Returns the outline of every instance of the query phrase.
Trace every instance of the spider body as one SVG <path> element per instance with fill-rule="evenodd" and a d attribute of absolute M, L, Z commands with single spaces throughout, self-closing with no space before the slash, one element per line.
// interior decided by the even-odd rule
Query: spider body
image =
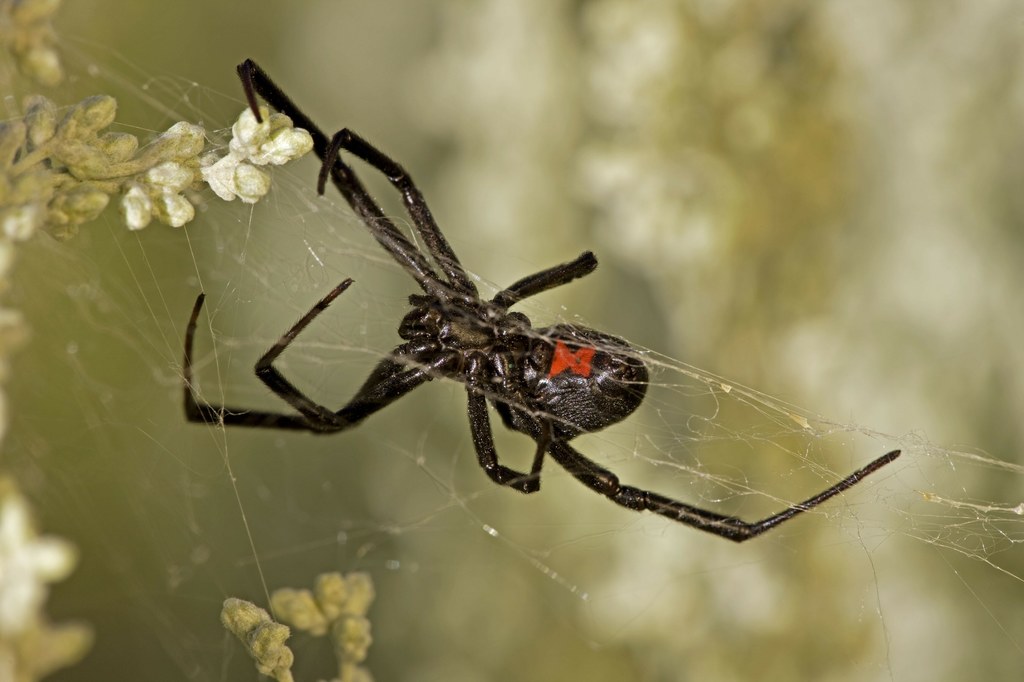
<path fill-rule="evenodd" d="M 507 428 L 535 437 L 545 431 L 544 421 L 550 421 L 551 436 L 564 441 L 585 432 L 598 431 L 629 416 L 640 405 L 647 389 L 648 375 L 644 363 L 624 340 L 583 327 L 565 324 L 535 329 L 526 315 L 509 311 L 499 303 L 436 298 L 428 295 L 410 296 L 411 309 L 399 324 L 399 336 L 406 341 L 392 352 L 394 360 L 413 366 L 435 365 L 436 375 L 462 382 L 490 400 Z M 596 266 L 596 259 L 588 251 L 579 258 L 589 272 Z"/>
<path fill-rule="evenodd" d="M 825 490 L 757 523 L 705 510 L 659 494 L 619 483 L 618 477 L 575 450 L 568 442 L 579 434 L 601 430 L 628 417 L 642 403 L 649 382 L 642 354 L 620 338 L 580 326 L 562 324 L 534 329 L 526 315 L 508 310 L 517 302 L 592 273 L 598 262 L 589 250 L 573 260 L 519 279 L 487 301 L 483 300 L 435 221 L 423 197 L 403 167 L 347 128 L 328 138 L 253 61 L 247 60 L 237 68 L 251 109 L 260 118 L 257 95 L 310 133 L 322 164 L 317 188 L 322 193 L 329 179 L 377 241 L 423 290 L 408 299 L 412 307 L 397 327 L 402 343 L 377 364 L 355 396 L 337 411 L 311 400 L 274 367 L 274 362 L 296 336 L 353 283 L 349 278 L 339 284 L 287 331 L 256 363 L 255 374 L 270 390 L 293 408 L 292 414 L 208 404 L 197 396 L 193 379 L 193 342 L 204 295 L 198 295 L 186 329 L 183 367 L 185 415 L 189 421 L 245 427 L 272 428 L 326 434 L 347 430 L 433 378 L 449 378 L 465 385 L 471 435 L 480 466 L 494 482 L 528 494 L 539 490 L 541 468 L 548 455 L 580 482 L 625 508 L 652 512 L 730 540 L 742 541 L 756 536 L 846 490 L 899 455 L 898 449 L 883 455 Z M 417 248 L 390 220 L 339 153 L 350 153 L 384 174 L 401 195 L 423 249 Z M 494 408 L 507 428 L 528 435 L 536 444 L 530 471 L 521 473 L 500 463 L 493 440 L 488 403 Z"/>

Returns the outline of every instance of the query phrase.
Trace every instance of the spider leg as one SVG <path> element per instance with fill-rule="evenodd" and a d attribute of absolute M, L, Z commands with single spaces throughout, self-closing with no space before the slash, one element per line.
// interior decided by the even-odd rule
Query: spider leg
<path fill-rule="evenodd" d="M 296 127 L 304 129 L 311 135 L 314 145 L 314 151 L 324 164 L 330 163 L 330 175 L 333 183 L 352 209 L 362 220 L 378 242 L 417 282 L 426 293 L 442 297 L 449 288 L 439 281 L 426 258 L 401 232 L 387 216 L 365 188 L 351 167 L 342 162 L 336 153 L 331 157 L 327 155 L 330 140 L 315 124 L 268 76 L 253 60 L 247 59 L 236 68 L 243 86 L 248 104 L 258 120 L 262 120 L 259 111 L 257 96 L 261 97 L 274 109 L 290 117 Z"/>
<path fill-rule="evenodd" d="M 407 364 L 390 357 L 381 361 L 354 397 L 339 410 L 333 411 L 311 400 L 273 367 L 272 363 L 308 324 L 351 284 L 352 280 L 345 280 L 320 301 L 281 337 L 257 362 L 256 374 L 274 393 L 298 411 L 298 415 L 213 405 L 198 399 L 195 393 L 193 374 L 193 350 L 195 330 L 205 295 L 198 295 L 186 330 L 183 366 L 185 415 L 188 421 L 252 427 L 310 431 L 317 433 L 332 433 L 350 428 L 432 378 L 434 372 L 443 367 L 449 358 L 442 356 L 429 366 L 417 365 L 412 357 Z M 403 348 L 399 347 L 395 353 L 401 355 Z"/>
<path fill-rule="evenodd" d="M 310 430 L 311 427 L 307 419 L 298 415 L 289 415 L 231 407 L 223 405 L 216 406 L 198 400 L 195 394 L 195 383 L 193 377 L 193 352 L 194 338 L 197 320 L 206 295 L 201 293 L 197 298 L 192 311 L 186 331 L 183 364 L 183 387 L 184 409 L 187 421 L 192 422 L 274 428 L 292 430 Z"/>
<path fill-rule="evenodd" d="M 615 474 L 601 467 L 587 458 L 563 441 L 551 443 L 549 451 L 553 458 L 583 484 L 620 505 L 638 511 L 651 511 L 684 524 L 740 543 L 757 536 L 847 490 L 868 475 L 896 459 L 900 453 L 899 449 L 892 451 L 878 458 L 824 491 L 767 518 L 754 522 L 748 522 L 738 518 L 709 511 L 648 491 L 629 486 L 621 485 Z"/>
<path fill-rule="evenodd" d="M 531 471 L 527 473 L 517 471 L 499 463 L 490 423 L 486 400 L 484 395 L 467 386 L 468 404 L 468 412 L 474 446 L 478 456 L 478 462 L 488 476 L 496 483 L 509 487 L 526 494 L 538 491 L 540 487 L 540 476 L 544 455 L 549 445 L 550 437 L 543 437 L 538 440 Z"/>
<path fill-rule="evenodd" d="M 298 411 L 310 422 L 326 426 L 335 425 L 340 426 L 342 423 L 332 411 L 311 400 L 282 375 L 272 364 L 309 324 L 314 319 L 329 306 L 332 301 L 354 282 L 350 279 L 346 279 L 333 289 L 304 315 L 272 346 L 258 359 L 254 369 L 256 376 L 274 393 Z"/>
<path fill-rule="evenodd" d="M 503 309 L 510 307 L 519 301 L 556 287 L 561 286 L 586 275 L 594 271 L 597 266 L 597 258 L 588 250 L 572 261 L 552 267 L 522 278 L 500 292 L 492 299 L 492 303 Z"/>
<path fill-rule="evenodd" d="M 400 193 L 404 204 L 420 235 L 433 257 L 452 285 L 460 292 L 476 297 L 477 289 L 466 273 L 458 258 L 440 230 L 424 197 L 408 173 L 402 166 L 359 135 L 346 128 L 334 134 L 322 159 L 323 163 L 318 180 L 318 193 L 323 193 L 328 175 L 336 161 L 340 150 L 346 150 L 381 172 Z"/>

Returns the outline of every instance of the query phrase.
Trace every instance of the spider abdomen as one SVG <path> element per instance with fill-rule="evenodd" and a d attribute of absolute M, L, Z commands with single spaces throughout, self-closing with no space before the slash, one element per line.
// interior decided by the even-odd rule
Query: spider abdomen
<path fill-rule="evenodd" d="M 585 328 L 568 325 L 560 325 L 539 330 L 540 337 L 531 352 L 531 393 L 535 407 L 552 420 L 557 436 L 566 440 L 585 432 L 598 431 L 627 417 L 642 403 L 648 384 L 648 371 L 643 363 L 622 339 Z"/>

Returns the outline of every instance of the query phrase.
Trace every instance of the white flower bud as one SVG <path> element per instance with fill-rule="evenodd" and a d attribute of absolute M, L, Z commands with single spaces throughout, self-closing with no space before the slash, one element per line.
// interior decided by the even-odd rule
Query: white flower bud
<path fill-rule="evenodd" d="M 252 163 L 258 165 L 281 165 L 291 160 L 299 158 L 312 150 L 313 144 L 312 137 L 305 130 L 290 128 L 281 129 L 272 135 L 270 139 L 260 146 L 258 152 L 248 157 Z"/>
<path fill-rule="evenodd" d="M 195 218 L 195 207 L 181 194 L 166 192 L 160 195 L 154 203 L 156 216 L 163 222 L 173 227 L 181 227 Z"/>
<path fill-rule="evenodd" d="M 0 481 L 0 562 L 4 567 L 0 580 L 0 636 L 9 642 L 12 635 L 23 631 L 37 621 L 39 611 L 47 592 L 46 584 L 66 577 L 74 566 L 76 555 L 74 547 L 62 539 L 38 535 L 31 518 L 31 513 L 24 499 L 9 480 L 4 479 Z"/>
<path fill-rule="evenodd" d="M 117 101 L 113 97 L 106 95 L 96 95 L 88 98 L 75 105 L 68 113 L 58 126 L 58 133 L 70 139 L 84 140 L 110 125 L 116 119 Z"/>
<path fill-rule="evenodd" d="M 109 132 L 99 137 L 98 147 L 104 151 L 112 162 L 117 163 L 123 162 L 129 160 L 135 153 L 138 149 L 138 137 L 127 133 L 121 133 Z"/>
<path fill-rule="evenodd" d="M 244 640 L 248 638 L 249 634 L 261 625 L 271 621 L 269 614 L 263 609 L 250 602 L 235 598 L 227 598 L 223 604 L 221 615 L 221 622 L 226 629 L 240 639 Z"/>
<path fill-rule="evenodd" d="M 351 572 L 345 578 L 348 591 L 348 596 L 345 608 L 346 613 L 358 615 L 365 615 L 375 598 L 375 589 L 370 575 L 362 572 Z"/>
<path fill-rule="evenodd" d="M 53 48 L 45 45 L 36 45 L 19 55 L 19 63 L 22 70 L 28 75 L 45 86 L 52 87 L 60 84 L 64 77 L 59 55 Z"/>
<path fill-rule="evenodd" d="M 153 216 L 153 205 L 147 193 L 138 185 L 133 185 L 125 194 L 120 203 L 120 211 L 129 229 L 136 230 L 146 228 Z"/>
<path fill-rule="evenodd" d="M 147 181 L 161 190 L 174 193 L 180 192 L 192 184 L 194 176 L 191 170 L 176 162 L 170 161 L 158 165 L 148 171 L 145 176 Z"/>
<path fill-rule="evenodd" d="M 61 214 L 68 224 L 76 225 L 92 221 L 105 209 L 109 201 L 109 195 L 100 189 L 87 183 L 82 183 L 56 195 L 49 205 L 51 215 L 55 212 Z"/>
<path fill-rule="evenodd" d="M 240 163 L 236 168 L 233 175 L 233 190 L 244 203 L 254 203 L 267 194 L 270 188 L 271 180 L 269 175 L 249 163 Z"/>
<path fill-rule="evenodd" d="M 318 636 L 325 634 L 328 630 L 328 619 L 320 609 L 310 590 L 306 589 L 300 590 L 289 588 L 276 589 L 271 598 L 271 607 L 278 618 L 299 630 L 306 631 Z"/>
<path fill-rule="evenodd" d="M 57 124 L 57 109 L 55 104 L 50 100 L 42 96 L 33 96 L 28 101 L 26 114 L 24 120 L 28 128 L 28 138 L 33 145 L 38 147 L 53 137 Z"/>
<path fill-rule="evenodd" d="M 229 153 L 245 158 L 258 151 L 258 147 L 268 138 L 270 130 L 269 119 L 269 113 L 265 107 L 261 107 L 260 111 L 263 121 L 258 123 L 251 109 L 247 108 L 240 115 L 232 127 L 232 138 L 229 144 Z"/>
<path fill-rule="evenodd" d="M 168 146 L 169 157 L 178 161 L 183 161 L 196 156 L 201 152 L 205 144 L 205 132 L 204 127 L 186 122 L 178 122 L 161 135 L 160 141 Z"/>
<path fill-rule="evenodd" d="M 372 643 L 371 625 L 369 620 L 361 616 L 346 616 L 334 622 L 331 633 L 336 655 L 342 662 L 361 663 L 366 659 L 368 650 Z"/>
<path fill-rule="evenodd" d="M 6 208 L 0 214 L 0 231 L 8 238 L 15 240 L 27 240 L 41 224 L 44 216 L 41 206 L 37 204 L 24 204 Z"/>
<path fill-rule="evenodd" d="M 204 165 L 200 171 L 204 181 L 208 183 L 211 188 L 222 200 L 229 201 L 233 200 L 236 195 L 233 188 L 234 174 L 238 161 L 236 157 L 228 155 L 212 163 L 208 163 L 211 157 L 207 156 L 203 160 Z"/>

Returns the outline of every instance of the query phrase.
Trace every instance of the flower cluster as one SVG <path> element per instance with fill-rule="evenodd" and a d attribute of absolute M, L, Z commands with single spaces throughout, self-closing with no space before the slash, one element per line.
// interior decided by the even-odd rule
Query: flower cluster
<path fill-rule="evenodd" d="M 129 229 L 144 229 L 154 219 L 177 228 L 194 219 L 198 191 L 208 182 L 218 195 L 228 201 L 236 196 L 253 203 L 269 191 L 270 178 L 256 165 L 279 164 L 301 157 L 313 147 L 307 132 L 293 128 L 287 116 L 265 116 L 259 123 L 248 109 L 236 121 L 227 155 L 221 158 L 217 151 L 202 154 L 207 141 L 203 127 L 180 121 L 140 150 L 139 141 L 133 134 L 105 131 L 116 120 L 117 104 L 114 98 L 102 95 L 84 99 L 60 116 L 54 103 L 39 95 L 28 99 L 24 118 L 0 124 L 0 233 L 11 239 L 26 239 L 41 226 L 62 239 L 74 235 L 80 225 L 96 218 L 105 209 L 112 196 L 121 194 L 120 210 Z"/>
<path fill-rule="evenodd" d="M 40 679 L 54 670 L 76 663 L 91 647 L 92 632 L 87 625 L 72 623 L 56 625 L 49 623 L 42 611 L 48 590 L 47 584 L 66 578 L 74 566 L 76 554 L 72 545 L 63 539 L 39 535 L 34 527 L 27 503 L 10 479 L 0 479 L 0 679 L 27 682 Z"/>
<path fill-rule="evenodd" d="M 372 639 L 370 622 L 365 616 L 375 596 L 372 580 L 368 574 L 356 572 L 343 576 L 339 572 L 320 574 L 316 579 L 313 590 L 279 589 L 272 594 L 271 603 L 273 610 L 281 620 L 315 636 L 327 635 L 331 641 L 339 667 L 339 676 L 333 682 L 368 682 L 372 679 L 367 671 L 359 665 L 365 661 Z"/>
<path fill-rule="evenodd" d="M 255 661 L 258 671 L 262 674 L 274 677 L 280 682 L 291 682 L 293 678 L 290 671 L 295 655 L 285 644 L 291 632 L 287 626 L 274 622 L 265 610 L 245 600 L 230 598 L 223 603 L 221 615 L 222 624 L 244 644 Z"/>
<path fill-rule="evenodd" d="M 227 155 L 219 158 L 215 153 L 204 156 L 201 162 L 202 177 L 220 198 L 229 201 L 237 197 L 247 203 L 255 203 L 269 191 L 270 177 L 259 166 L 280 165 L 304 155 L 312 149 L 312 139 L 306 131 L 293 128 L 291 118 L 279 113 L 269 114 L 267 107 L 260 107 L 260 122 L 250 109 L 245 109 L 232 128 L 232 137 Z"/>
<path fill-rule="evenodd" d="M 281 621 L 315 636 L 329 636 L 339 667 L 339 675 L 331 682 L 369 682 L 373 679 L 362 665 L 372 642 L 371 626 L 366 614 L 375 596 L 374 588 L 370 576 L 364 573 L 351 573 L 345 576 L 335 572 L 318 575 L 313 590 L 284 588 L 274 592 L 271 597 L 272 609 Z M 243 600 L 227 599 L 222 612 L 222 621 L 227 629 L 239 637 L 255 660 L 259 671 L 283 682 L 291 679 L 290 668 L 293 657 L 285 642 L 291 632 L 287 626 L 273 621 L 263 609 Z"/>

